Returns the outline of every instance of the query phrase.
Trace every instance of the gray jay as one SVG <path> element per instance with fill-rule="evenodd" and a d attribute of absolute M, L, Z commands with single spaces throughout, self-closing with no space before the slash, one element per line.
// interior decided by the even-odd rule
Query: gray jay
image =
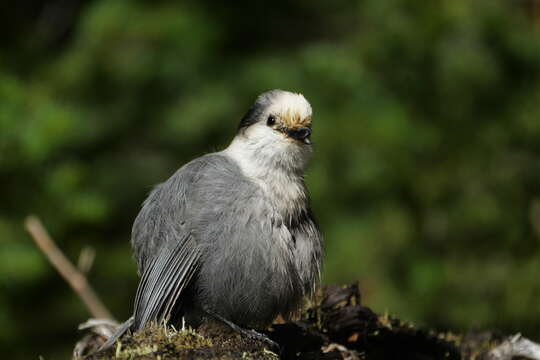
<path fill-rule="evenodd" d="M 195 328 L 208 319 L 221 322 L 246 335 L 257 338 L 263 336 L 254 330 L 269 326 L 279 313 L 286 317 L 298 310 L 304 297 L 313 294 L 319 278 L 322 258 L 322 237 L 311 211 L 303 174 L 312 153 L 311 136 L 312 107 L 302 95 L 280 90 L 271 90 L 259 96 L 240 122 L 237 135 L 225 150 L 196 158 L 179 169 L 165 182 L 156 186 L 145 201 L 133 225 L 131 242 L 141 278 L 136 295 L 133 316 L 119 328 L 103 347 L 109 346 L 127 330 L 137 331 L 150 322 L 185 323 Z"/>

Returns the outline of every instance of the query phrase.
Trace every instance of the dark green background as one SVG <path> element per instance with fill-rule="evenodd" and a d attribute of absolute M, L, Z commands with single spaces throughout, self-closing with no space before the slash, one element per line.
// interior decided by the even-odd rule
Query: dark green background
<path fill-rule="evenodd" d="M 94 247 L 98 255 L 88 278 L 118 319 L 129 316 L 137 278 L 128 243 L 132 222 L 151 186 L 166 179 L 175 169 L 194 157 L 225 147 L 234 135 L 238 121 L 258 94 L 273 87 L 302 92 L 313 106 L 316 153 L 307 176 L 313 204 L 326 239 L 327 256 L 323 282 L 347 282 L 359 280 L 365 303 L 380 312 L 388 311 L 418 324 L 456 331 L 489 327 L 540 339 L 540 45 L 530 1 L 470 0 L 422 1 L 395 0 L 263 2 L 243 1 L 236 2 L 96 1 L 55 0 L 44 2 L 21 1 L 1 4 L 0 81 L 0 346 L 4 358 L 33 359 L 40 353 L 47 359 L 67 358 L 77 337 L 76 326 L 90 316 L 77 298 L 37 250 L 21 226 L 28 213 L 38 214 L 64 251 L 74 262 L 85 245 Z"/>

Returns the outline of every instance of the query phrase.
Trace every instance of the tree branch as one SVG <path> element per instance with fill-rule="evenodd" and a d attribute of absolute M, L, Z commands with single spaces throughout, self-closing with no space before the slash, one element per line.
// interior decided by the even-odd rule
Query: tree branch
<path fill-rule="evenodd" d="M 51 263 L 79 297 L 83 302 L 93 317 L 98 318 L 104 318 L 113 319 L 112 315 L 103 304 L 89 284 L 86 278 L 70 261 L 55 244 L 38 218 L 34 216 L 30 216 L 25 219 L 25 228 L 31 236 L 39 249 L 43 252 Z"/>

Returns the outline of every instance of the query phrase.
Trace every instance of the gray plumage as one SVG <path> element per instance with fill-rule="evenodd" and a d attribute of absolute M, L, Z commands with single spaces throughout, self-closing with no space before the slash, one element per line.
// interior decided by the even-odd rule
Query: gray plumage
<path fill-rule="evenodd" d="M 309 139 L 311 115 L 311 108 L 302 96 L 275 89 L 260 96 L 240 123 L 239 132 L 229 148 L 221 152 L 205 155 L 186 164 L 165 182 L 156 186 L 144 203 L 134 223 L 132 233 L 132 245 L 141 278 L 135 299 L 134 316 L 119 332 L 128 329 L 139 330 L 151 321 L 178 323 L 184 318 L 186 323 L 196 327 L 212 313 L 242 327 L 257 328 L 268 326 L 279 313 L 286 316 L 298 309 L 303 297 L 312 295 L 319 277 L 322 254 L 320 233 L 312 215 L 303 179 L 303 172 L 311 152 Z M 304 138 L 298 136 L 298 129 L 305 130 Z M 269 120 L 270 116 L 275 116 L 276 124 Z"/>

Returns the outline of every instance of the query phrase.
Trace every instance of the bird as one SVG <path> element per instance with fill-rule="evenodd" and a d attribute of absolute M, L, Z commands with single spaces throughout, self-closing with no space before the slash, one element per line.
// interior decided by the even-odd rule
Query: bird
<path fill-rule="evenodd" d="M 128 330 L 138 331 L 150 323 L 186 324 L 196 329 L 206 321 L 220 322 L 245 335 L 277 345 L 256 330 L 267 328 L 279 314 L 287 318 L 301 307 L 305 297 L 312 297 L 319 283 L 323 256 L 323 237 L 312 212 L 304 175 L 312 154 L 312 107 L 302 94 L 281 90 L 270 90 L 259 95 L 240 121 L 235 137 L 224 150 L 204 155 L 185 164 L 167 180 L 153 188 L 133 224 L 131 243 L 140 279 L 135 298 L 133 314 L 101 348 L 109 347 Z"/>

